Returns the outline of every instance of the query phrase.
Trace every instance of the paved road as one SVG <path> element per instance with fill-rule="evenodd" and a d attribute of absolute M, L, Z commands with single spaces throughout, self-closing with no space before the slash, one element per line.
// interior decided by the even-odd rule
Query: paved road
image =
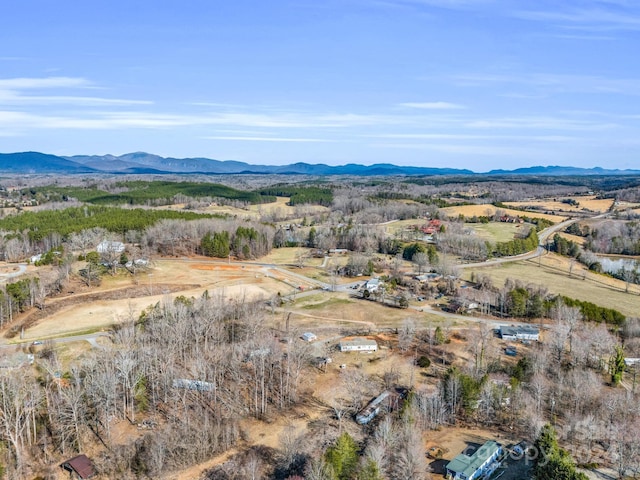
<path fill-rule="evenodd" d="M 513 256 L 503 257 L 482 262 L 476 262 L 472 263 L 460 264 L 460 268 L 473 268 L 489 266 L 531 259 L 535 258 L 544 254 L 546 250 L 544 247 L 551 236 L 563 230 L 580 219 L 576 219 L 567 220 L 558 224 L 553 225 L 543 230 L 538 234 L 539 244 L 535 250 L 522 254 Z"/>
<path fill-rule="evenodd" d="M 6 264 L 12 266 L 16 266 L 18 267 L 18 271 L 4 274 L 0 274 L 0 283 L 3 283 L 10 279 L 12 279 L 18 277 L 22 275 L 26 272 L 27 266 L 27 264 Z"/>

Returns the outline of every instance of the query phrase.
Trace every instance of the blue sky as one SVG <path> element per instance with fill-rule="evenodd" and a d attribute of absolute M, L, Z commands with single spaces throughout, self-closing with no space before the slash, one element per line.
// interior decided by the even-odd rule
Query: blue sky
<path fill-rule="evenodd" d="M 0 152 L 33 150 L 63 155 L 148 152 L 177 157 L 200 156 L 262 164 L 308 163 L 376 163 L 465 168 L 478 171 L 536 165 L 602 166 L 609 168 L 640 168 L 640 1 L 628 0 L 280 0 L 106 1 L 4 1 L 0 7 Z"/>

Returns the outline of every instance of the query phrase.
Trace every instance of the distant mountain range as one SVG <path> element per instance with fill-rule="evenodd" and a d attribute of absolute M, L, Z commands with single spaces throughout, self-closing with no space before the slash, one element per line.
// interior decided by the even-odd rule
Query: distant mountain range
<path fill-rule="evenodd" d="M 119 156 L 108 155 L 98 156 L 78 156 L 64 157 L 34 152 L 0 154 L 0 173 L 27 174 L 89 174 L 93 173 L 130 174 L 298 174 L 324 176 L 329 175 L 360 175 L 367 176 L 390 175 L 546 175 L 554 176 L 597 175 L 639 175 L 640 170 L 611 170 L 598 167 L 589 169 L 563 166 L 539 166 L 509 170 L 493 170 L 489 172 L 479 173 L 466 169 L 440 168 L 399 166 L 391 164 L 376 164 L 368 166 L 356 164 L 348 164 L 340 166 L 300 163 L 280 166 L 266 165 L 256 165 L 235 161 L 222 161 L 205 158 L 178 158 L 164 157 L 143 152 L 130 153 Z"/>

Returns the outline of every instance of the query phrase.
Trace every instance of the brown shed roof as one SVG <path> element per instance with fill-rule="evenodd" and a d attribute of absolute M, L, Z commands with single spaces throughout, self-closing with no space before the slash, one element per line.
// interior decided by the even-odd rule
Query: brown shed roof
<path fill-rule="evenodd" d="M 80 454 L 62 463 L 60 467 L 68 471 L 72 471 L 76 473 L 81 479 L 88 479 L 95 475 L 94 467 L 90 459 L 84 454 Z"/>

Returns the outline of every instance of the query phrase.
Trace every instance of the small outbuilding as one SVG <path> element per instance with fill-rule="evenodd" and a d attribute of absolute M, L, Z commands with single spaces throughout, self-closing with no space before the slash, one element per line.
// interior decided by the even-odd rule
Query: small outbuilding
<path fill-rule="evenodd" d="M 305 341 L 306 342 L 312 342 L 316 340 L 317 340 L 317 336 L 314 333 L 310 332 L 306 332 L 301 335 L 301 339 Z"/>
<path fill-rule="evenodd" d="M 70 478 L 74 478 L 82 480 L 91 478 L 95 476 L 95 469 L 90 459 L 85 454 L 80 454 L 60 464 L 60 468 L 68 472 L 69 472 Z"/>
<path fill-rule="evenodd" d="M 339 342 L 339 348 L 341 352 L 363 351 L 370 352 L 374 352 L 378 350 L 378 345 L 376 341 L 365 338 L 360 337 L 356 337 L 348 340 L 345 339 Z"/>

